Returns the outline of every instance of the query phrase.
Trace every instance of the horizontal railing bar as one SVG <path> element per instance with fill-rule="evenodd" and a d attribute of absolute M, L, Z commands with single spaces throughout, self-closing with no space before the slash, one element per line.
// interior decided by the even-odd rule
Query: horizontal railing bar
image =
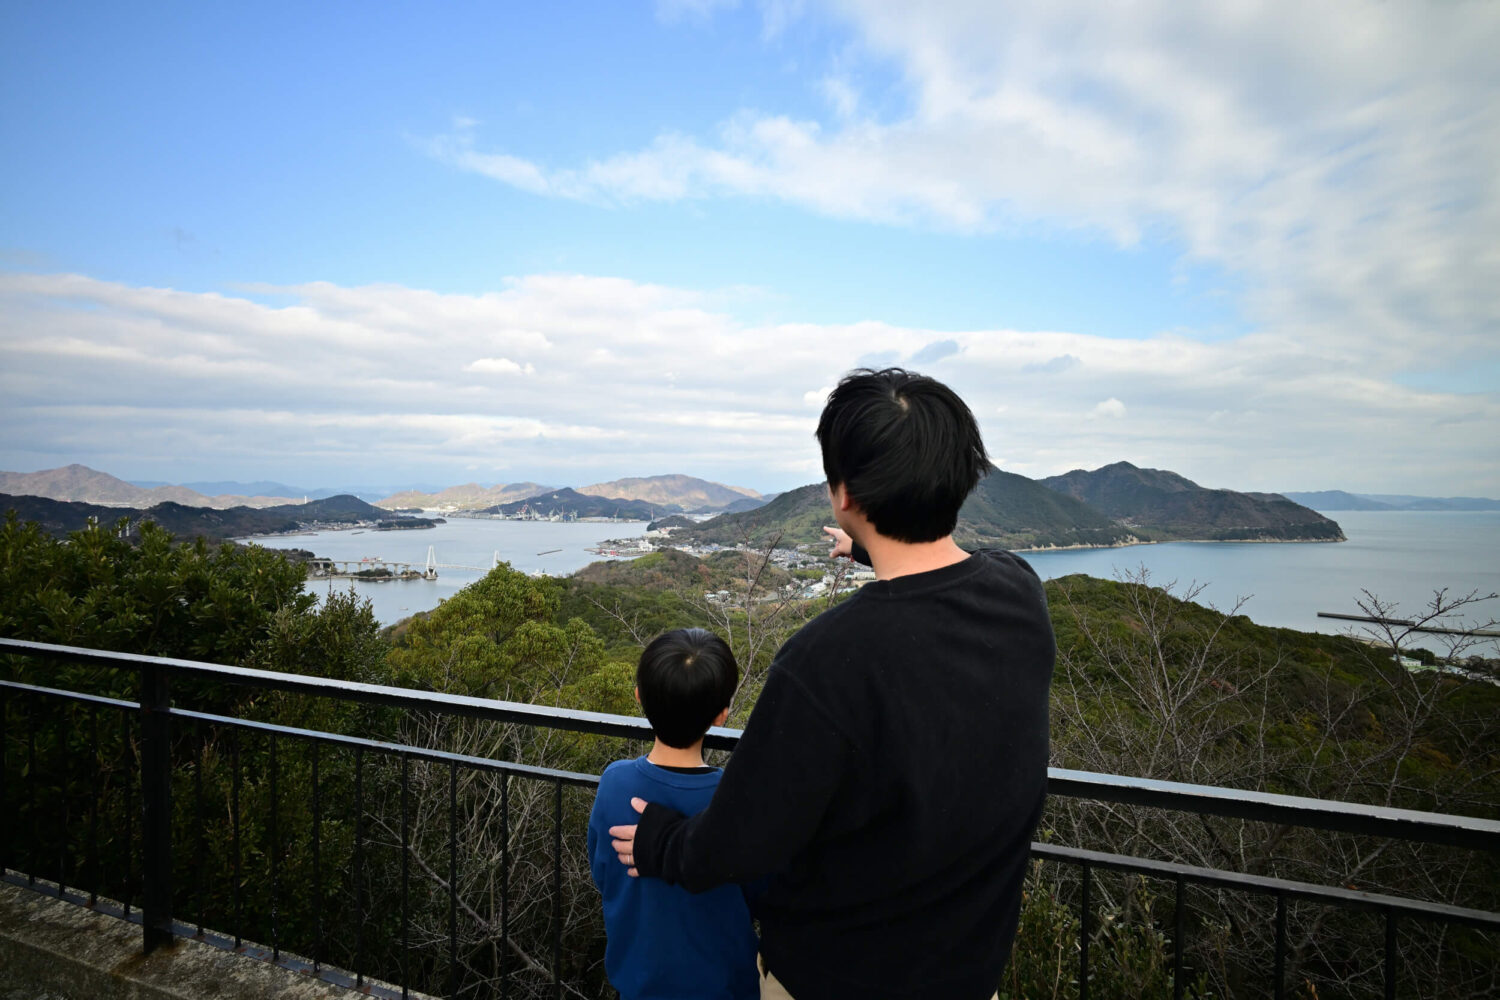
<path fill-rule="evenodd" d="M 83 648 L 11 639 L 0 639 L 0 648 L 39 657 L 131 669 L 152 665 L 168 670 L 169 674 L 209 679 L 242 686 L 317 695 L 338 700 L 471 717 L 492 721 L 542 725 L 557 729 L 650 740 L 653 734 L 646 720 L 570 709 L 547 708 L 512 702 L 296 674 L 188 660 Z"/>
<path fill-rule="evenodd" d="M 1325 886 L 1271 877 L 1250 875 L 1183 864 L 1042 843 L 1032 842 L 1031 856 L 1062 862 L 1116 870 L 1168 879 L 1180 878 L 1194 883 L 1270 895 L 1280 894 L 1350 909 L 1412 914 L 1436 921 L 1464 924 L 1491 931 L 1500 930 L 1500 913 L 1331 886 Z"/>
<path fill-rule="evenodd" d="M 599 776 L 498 760 L 362 738 L 179 709 L 171 713 L 176 718 L 203 722 L 222 727 L 235 728 L 351 748 L 357 747 L 389 755 L 442 763 L 453 763 L 473 769 L 510 774 L 538 780 L 556 781 L 571 786 L 593 787 L 598 785 Z M 8 681 L 0 681 L 0 688 L 115 708 L 134 710 L 140 708 L 136 703 Z"/>
<path fill-rule="evenodd" d="M 1339 801 L 1049 767 L 1048 794 L 1099 801 L 1107 801 L 1317 829 L 1387 837 L 1475 849 L 1500 851 L 1500 821 L 1458 815 L 1433 813 Z"/>
<path fill-rule="evenodd" d="M 1486 850 L 1500 851 L 1500 821 L 1278 794 L 1055 768 L 1049 768 L 1048 792 L 1053 795 L 1164 808 L 1186 812 Z M 0 649 L 34 656 L 132 668 L 155 664 L 175 673 L 210 678 L 241 685 L 311 694 L 342 700 L 641 740 L 653 738 L 649 723 L 643 719 L 361 683 L 177 659 L 87 649 L 0 638 Z M 741 731 L 715 727 L 705 739 L 705 747 L 729 750 L 736 745 Z"/>
<path fill-rule="evenodd" d="M 175 711 L 174 716 L 207 722 L 215 725 L 239 727 L 266 733 L 348 747 L 358 747 L 389 755 L 440 763 L 451 763 L 475 769 L 516 775 L 522 777 L 559 782 L 574 786 L 598 786 L 599 776 L 425 748 L 278 725 L 251 720 L 243 720 L 191 711 Z"/>
<path fill-rule="evenodd" d="M 12 690 L 62 699 L 96 706 L 135 711 L 140 711 L 140 702 L 119 699 L 10 681 L 0 680 L 0 689 Z"/>

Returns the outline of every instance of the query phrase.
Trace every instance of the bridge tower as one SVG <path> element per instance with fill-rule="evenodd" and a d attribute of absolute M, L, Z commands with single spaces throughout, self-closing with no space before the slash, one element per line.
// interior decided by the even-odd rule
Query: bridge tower
<path fill-rule="evenodd" d="M 434 546 L 429 545 L 423 578 L 429 580 L 437 580 L 437 565 Z"/>

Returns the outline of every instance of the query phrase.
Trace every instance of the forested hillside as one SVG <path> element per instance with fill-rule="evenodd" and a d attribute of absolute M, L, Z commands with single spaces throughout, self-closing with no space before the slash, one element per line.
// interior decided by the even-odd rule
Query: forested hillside
<path fill-rule="evenodd" d="M 993 468 L 979 483 L 961 508 L 955 538 L 961 545 L 997 547 L 1017 550 L 1088 545 L 1116 545 L 1139 540 L 1140 535 L 1116 523 L 1104 514 L 1073 498 L 1059 494 L 1026 477 Z"/>
<path fill-rule="evenodd" d="M 608 498 L 585 494 L 566 487 L 521 499 L 496 505 L 481 512 L 510 517 L 525 515 L 544 517 L 553 516 L 571 518 L 619 518 L 629 520 L 649 520 L 663 512 L 663 508 L 644 501 L 621 498 Z M 670 506 L 664 510 L 675 511 L 681 508 Z"/>
<path fill-rule="evenodd" d="M 630 477 L 584 486 L 576 487 L 579 493 L 609 498 L 621 498 L 644 501 L 659 507 L 672 506 L 689 511 L 726 509 L 731 505 L 750 501 L 752 506 L 761 499 L 760 494 L 747 488 L 731 486 L 681 474 L 671 474 L 646 477 Z"/>
<path fill-rule="evenodd" d="M 1019 549 L 1084 545 L 1114 545 L 1136 540 L 1138 536 L 1082 502 L 1059 494 L 1027 478 L 995 469 L 983 478 L 961 509 L 955 538 L 963 545 Z M 797 488 L 752 511 L 721 515 L 694 527 L 682 527 L 673 532 L 672 540 L 697 545 L 707 544 L 763 546 L 778 537 L 783 546 L 820 543 L 826 538 L 821 528 L 833 522 L 826 487 L 820 483 Z"/>
<path fill-rule="evenodd" d="M 113 525 L 123 521 L 122 531 L 131 532 L 147 521 L 181 538 L 201 537 L 215 542 L 252 535 L 299 531 L 313 525 L 375 524 L 384 529 L 424 528 L 433 526 L 435 520 L 404 516 L 378 508 L 352 495 L 344 494 L 304 503 L 255 508 L 241 506 L 224 509 L 186 506 L 168 501 L 143 510 L 47 499 L 42 497 L 0 495 L 0 516 L 12 510 L 19 519 L 35 523 L 57 538 L 84 527 L 91 521 Z"/>
<path fill-rule="evenodd" d="M 1283 541 L 1343 540 L 1337 523 L 1283 497 L 1205 489 L 1174 473 L 1140 469 L 1123 462 L 1089 473 L 1078 471 L 1039 481 L 995 468 L 982 478 L 961 509 L 954 538 L 967 547 L 989 546 L 1017 550 L 1088 546 L 1112 546 L 1141 542 L 1189 539 L 1211 541 L 1252 540 Z M 786 547 L 822 541 L 821 527 L 831 521 L 825 486 L 815 483 L 789 492 L 753 511 L 721 515 L 698 525 L 677 528 L 671 537 L 681 543 L 761 546 L 776 538 Z"/>
<path fill-rule="evenodd" d="M 781 494 L 765 505 L 746 511 L 722 514 L 693 527 L 679 527 L 672 535 L 674 543 L 763 546 L 775 540 L 786 547 L 817 542 L 825 538 L 821 527 L 832 522 L 826 487 L 822 484 L 811 484 Z"/>
<path fill-rule="evenodd" d="M 1260 494 L 1205 488 L 1173 472 L 1139 468 L 1127 462 L 1119 462 L 1091 471 L 1078 470 L 1041 480 L 1046 487 L 1084 502 L 1122 524 L 1140 527 L 1157 539 L 1307 541 L 1343 541 L 1343 534 L 1335 521 L 1277 494 Z"/>

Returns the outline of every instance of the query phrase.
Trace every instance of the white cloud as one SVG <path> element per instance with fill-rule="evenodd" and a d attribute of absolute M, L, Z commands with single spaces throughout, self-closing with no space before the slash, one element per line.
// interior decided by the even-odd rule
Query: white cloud
<path fill-rule="evenodd" d="M 507 358 L 483 358 L 477 359 L 464 366 L 463 370 L 478 373 L 482 373 L 506 375 L 535 375 L 535 367 L 529 362 L 521 364 Z"/>
<path fill-rule="evenodd" d="M 969 231 L 1004 230 L 1037 223 L 1098 233 L 1127 246 L 1148 233 L 1167 234 L 1191 257 L 1223 266 L 1244 279 L 1248 315 L 1278 335 L 1325 342 L 1332 351 L 1360 350 L 1388 371 L 1432 353 L 1494 357 L 1500 338 L 1500 243 L 1500 100 L 1500 9 L 1492 4 L 1392 4 L 1363 0 L 1194 5 L 1164 0 L 1109 5 L 1076 0 L 1006 4 L 841 0 L 836 6 L 869 57 L 894 67 L 909 90 L 907 109 L 885 118 L 864 114 L 860 80 L 844 59 L 816 84 L 835 109 L 831 123 L 747 110 L 730 117 L 710 136 L 663 133 L 645 146 L 578 165 L 553 167 L 479 149 L 472 129 L 433 140 L 434 156 L 530 192 L 602 203 L 750 196 L 774 198 L 832 216 Z M 767 28 L 795 11 L 774 3 L 765 10 Z"/>
<path fill-rule="evenodd" d="M 343 287 L 319 283 L 261 291 L 279 307 L 238 297 L 129 286 L 75 275 L 0 274 L 0 467 L 25 471 L 80 461 L 121 475 L 176 465 L 189 480 L 210 463 L 228 478 L 262 474 L 320 482 L 473 478 L 462 470 L 476 462 L 493 479 L 569 482 L 680 471 L 769 490 L 817 480 L 816 412 L 841 374 L 861 362 L 929 356 L 980 417 L 990 449 L 1014 471 L 1036 477 L 1121 460 L 1177 471 L 1207 485 L 1249 489 L 1345 488 L 1363 491 L 1500 495 L 1500 396 L 1408 389 L 1314 340 L 1258 335 L 1209 344 L 1168 336 L 1131 340 L 1001 329 L 942 332 L 880 323 L 750 325 L 701 306 L 695 293 L 609 278 L 561 274 L 520 278 L 487 295 L 451 295 L 396 286 Z M 1382 461 L 1368 461 L 1376 441 Z"/>
<path fill-rule="evenodd" d="M 846 77 L 838 76 L 828 76 L 822 81 L 821 88 L 828 103 L 840 119 L 850 119 L 855 117 L 859 109 L 859 93 Z"/>
<path fill-rule="evenodd" d="M 1112 397 L 1098 403 L 1090 412 L 1091 418 L 1102 418 L 1116 420 L 1124 418 L 1126 414 L 1126 407 L 1119 399 Z"/>
<path fill-rule="evenodd" d="M 1024 372 L 1039 374 L 1059 374 L 1075 367 L 1082 363 L 1076 356 L 1065 354 L 1054 357 L 1042 362 L 1029 363 L 1023 368 Z"/>

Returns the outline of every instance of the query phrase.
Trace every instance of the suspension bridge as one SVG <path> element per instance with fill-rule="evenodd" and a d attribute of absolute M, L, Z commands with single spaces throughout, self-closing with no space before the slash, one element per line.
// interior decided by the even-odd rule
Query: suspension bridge
<path fill-rule="evenodd" d="M 482 572 L 488 572 L 503 561 L 499 552 L 494 550 L 491 564 L 487 566 L 461 564 L 443 563 L 438 561 L 435 552 L 435 546 L 429 545 L 426 563 L 426 570 L 431 580 L 436 578 L 436 569 L 455 569 Z"/>

